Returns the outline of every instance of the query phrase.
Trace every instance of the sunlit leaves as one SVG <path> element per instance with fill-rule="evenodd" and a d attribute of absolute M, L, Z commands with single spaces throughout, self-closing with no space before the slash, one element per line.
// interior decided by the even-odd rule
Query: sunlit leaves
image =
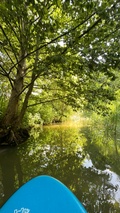
<path fill-rule="evenodd" d="M 0 42 L 1 50 L 1 55 L 4 56 L 1 65 L 1 74 L 5 73 L 9 82 L 14 82 L 16 77 L 17 69 L 18 65 L 24 60 L 27 66 L 22 67 L 24 72 L 24 80 L 23 89 L 20 95 L 24 97 L 29 86 L 33 83 L 37 84 L 44 81 L 46 83 L 46 79 L 50 80 L 47 87 L 52 88 L 55 86 L 54 92 L 56 88 L 63 92 L 58 96 L 65 98 L 65 102 L 77 107 L 82 105 L 94 105 L 101 101 L 101 104 L 109 99 L 112 100 L 114 95 L 114 89 L 111 89 L 112 85 L 110 82 L 115 80 L 119 65 L 119 12 L 120 8 L 119 1 L 108 1 L 104 0 L 100 1 L 88 1 L 70 0 L 59 1 L 61 0 L 47 1 L 38 0 L 24 1 L 13 0 L 11 1 L 3 1 L 0 5 L 0 10 L 1 30 L 0 34 L 1 38 Z M 32 73 L 34 73 L 34 78 L 32 78 Z M 35 92 L 35 87 L 33 89 Z"/>

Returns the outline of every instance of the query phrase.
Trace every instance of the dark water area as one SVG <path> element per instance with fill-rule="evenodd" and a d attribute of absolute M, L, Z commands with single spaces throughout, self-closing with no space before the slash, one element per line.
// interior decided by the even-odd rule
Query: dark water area
<path fill-rule="evenodd" d="M 66 186 L 70 188 L 73 192 L 83 204 L 89 213 L 120 213 L 120 141 L 113 138 L 108 137 L 104 130 L 94 130 L 89 126 L 83 127 L 59 125 L 40 128 L 32 130 L 30 139 L 25 144 L 21 144 L 19 147 L 9 148 L 4 148 L 0 149 L 0 206 L 2 206 L 7 199 L 22 185 L 32 178 L 39 175 L 50 175 L 62 181 Z"/>

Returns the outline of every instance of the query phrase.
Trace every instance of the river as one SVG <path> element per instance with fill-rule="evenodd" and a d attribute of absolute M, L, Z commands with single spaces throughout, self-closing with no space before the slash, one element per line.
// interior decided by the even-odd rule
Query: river
<path fill-rule="evenodd" d="M 91 126 L 65 125 L 54 125 L 33 129 L 31 132 L 31 136 L 27 142 L 17 147 L 7 148 L 0 148 L 0 206 L 2 206 L 7 199 L 22 185 L 32 178 L 39 175 L 50 175 L 62 181 L 66 186 L 70 188 L 73 192 L 83 204 L 89 213 L 120 213 L 120 141 L 113 138 L 108 137 L 104 130 L 100 129 L 98 130 L 91 128 Z"/>

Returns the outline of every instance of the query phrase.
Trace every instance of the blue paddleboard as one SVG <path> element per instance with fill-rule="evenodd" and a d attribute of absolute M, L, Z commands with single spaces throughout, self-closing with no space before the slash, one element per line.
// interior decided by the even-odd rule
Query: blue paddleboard
<path fill-rule="evenodd" d="M 13 194 L 9 200 L 4 204 L 0 210 L 0 213 L 87 213 L 83 206 L 71 191 L 62 183 L 56 179 L 52 177 L 42 175 L 44 176 L 39 176 L 29 181 L 25 184 Z"/>

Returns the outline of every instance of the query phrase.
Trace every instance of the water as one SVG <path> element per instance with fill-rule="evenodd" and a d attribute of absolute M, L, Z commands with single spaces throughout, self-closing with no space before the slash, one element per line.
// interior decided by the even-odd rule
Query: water
<path fill-rule="evenodd" d="M 120 213 L 120 142 L 105 136 L 105 132 L 101 130 L 92 129 L 89 126 L 83 127 L 59 125 L 49 126 L 42 129 L 38 128 L 31 133 L 31 137 L 28 142 L 17 147 L 8 149 L 4 148 L 0 150 L 0 206 L 2 206 L 5 201 L 24 183 L 36 176 L 45 174 L 50 175 L 58 179 L 68 186 L 83 204 L 89 213 Z"/>

